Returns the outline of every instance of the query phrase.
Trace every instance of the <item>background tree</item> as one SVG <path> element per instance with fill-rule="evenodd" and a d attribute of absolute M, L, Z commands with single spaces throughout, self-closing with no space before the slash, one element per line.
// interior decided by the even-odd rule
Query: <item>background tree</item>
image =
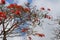
<path fill-rule="evenodd" d="M 60 16 L 57 16 L 57 18 L 53 20 L 56 22 L 57 26 L 57 28 L 56 26 L 53 30 L 53 33 L 54 37 L 53 35 L 52 40 L 60 40 Z"/>

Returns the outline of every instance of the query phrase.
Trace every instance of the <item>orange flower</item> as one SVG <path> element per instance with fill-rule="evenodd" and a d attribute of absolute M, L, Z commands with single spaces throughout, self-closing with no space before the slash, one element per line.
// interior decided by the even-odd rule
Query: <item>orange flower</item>
<path fill-rule="evenodd" d="M 7 18 L 5 13 L 1 12 L 0 13 L 0 17 L 1 21 L 4 17 L 5 20 Z"/>
<path fill-rule="evenodd" d="M 16 8 L 22 8 L 22 6 L 21 5 L 17 5 Z"/>
<path fill-rule="evenodd" d="M 50 15 L 49 17 L 48 15 L 48 19 L 51 19 Z"/>
<path fill-rule="evenodd" d="M 45 8 L 43 7 L 39 8 L 42 10 L 45 10 Z"/>
<path fill-rule="evenodd" d="M 46 35 L 37 33 L 34 35 L 38 35 L 40 37 L 44 37 Z"/>
<path fill-rule="evenodd" d="M 11 6 L 7 6 L 7 8 L 11 8 Z"/>
<path fill-rule="evenodd" d="M 13 8 L 18 4 L 9 4 L 11 5 L 7 6 L 7 8 Z"/>
<path fill-rule="evenodd" d="M 11 5 L 7 6 L 7 8 L 13 8 L 15 6 L 13 4 L 9 4 Z"/>
<path fill-rule="evenodd" d="M 19 15 L 21 14 L 21 12 L 17 10 L 16 11 L 14 14 Z"/>
<path fill-rule="evenodd" d="M 44 18 L 46 18 L 50 19 L 52 18 L 48 15 L 46 13 Z"/>
<path fill-rule="evenodd" d="M 27 32 L 28 30 L 28 28 L 24 28 L 20 31 L 23 32 Z"/>
<path fill-rule="evenodd" d="M 30 12 L 30 8 L 24 8 L 25 13 L 26 12 Z"/>
<path fill-rule="evenodd" d="M 21 5 L 17 5 L 16 7 L 15 5 L 16 9 L 17 9 L 21 11 L 25 10 L 24 9 Z"/>
<path fill-rule="evenodd" d="M 13 16 L 10 16 L 10 18 L 13 18 Z"/>

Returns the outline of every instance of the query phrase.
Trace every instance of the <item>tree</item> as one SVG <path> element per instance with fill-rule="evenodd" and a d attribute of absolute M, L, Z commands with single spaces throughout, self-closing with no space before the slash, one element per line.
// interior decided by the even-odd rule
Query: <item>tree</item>
<path fill-rule="evenodd" d="M 30 27 L 30 26 L 25 28 L 25 27 L 22 29 L 20 28 L 19 29 L 21 29 L 21 32 L 26 32 L 28 37 L 28 36 L 32 34 L 32 35 L 37 35 L 41 37 L 44 37 L 45 35 L 40 33 L 34 33 L 33 29 L 35 28 L 36 25 L 40 25 L 41 23 L 40 21 L 42 18 L 48 18 L 48 19 L 51 19 L 51 17 L 49 15 L 47 15 L 50 10 L 49 8 L 47 12 L 44 7 L 43 7 L 39 10 L 34 7 L 31 8 L 29 7 L 29 3 L 25 4 L 26 7 L 23 7 L 22 5 L 17 5 L 17 4 L 11 4 L 7 6 L 4 6 L 5 5 L 5 0 L 1 0 L 1 3 L 0 3 L 0 27 L 2 25 L 2 30 L 1 30 L 1 33 L 0 33 L 1 37 L 2 37 L 3 34 L 3 40 L 8 40 L 6 38 L 9 37 L 9 34 L 13 33 L 14 36 L 14 32 L 13 32 L 16 28 L 18 28 L 20 25 L 24 25 L 24 23 L 31 22 L 31 24 L 30 23 L 27 24 L 32 25 L 33 27 Z M 31 40 L 31 37 L 29 37 L 29 40 Z M 37 21 L 37 24 L 36 24 Z M 9 25 L 11 25 L 9 26 Z M 10 27 L 8 28 L 8 27 Z"/>
<path fill-rule="evenodd" d="M 53 20 L 57 23 L 55 24 L 58 24 L 57 27 L 56 27 L 53 29 L 53 33 L 54 37 L 52 39 L 56 40 L 60 40 L 60 16 L 57 16 L 57 18 Z"/>

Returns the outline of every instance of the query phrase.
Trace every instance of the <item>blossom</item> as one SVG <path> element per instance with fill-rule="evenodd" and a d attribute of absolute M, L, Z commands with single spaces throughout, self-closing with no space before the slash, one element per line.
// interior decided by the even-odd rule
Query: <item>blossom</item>
<path fill-rule="evenodd" d="M 17 10 L 16 10 L 14 14 L 19 15 L 21 14 L 21 12 Z"/>
<path fill-rule="evenodd" d="M 23 6 L 19 5 L 15 6 L 15 8 L 21 11 L 25 10 L 24 9 Z"/>
<path fill-rule="evenodd" d="M 51 11 L 51 9 L 49 8 L 46 10 Z"/>
<path fill-rule="evenodd" d="M 24 28 L 20 31 L 23 32 L 27 32 L 28 30 L 28 28 Z"/>
<path fill-rule="evenodd" d="M 25 13 L 26 12 L 30 12 L 30 8 L 24 8 Z"/>
<path fill-rule="evenodd" d="M 44 34 L 36 33 L 36 35 L 38 35 L 40 37 L 44 37 L 45 35 Z"/>
<path fill-rule="evenodd" d="M 45 10 L 45 8 L 43 7 L 39 8 L 42 10 Z"/>
<path fill-rule="evenodd" d="M 17 5 L 16 8 L 22 8 L 22 6 L 21 5 Z"/>
<path fill-rule="evenodd" d="M 5 0 L 1 0 L 1 4 L 5 4 Z"/>
<path fill-rule="evenodd" d="M 1 12 L 0 13 L 0 20 L 5 19 L 7 18 L 5 13 Z"/>
<path fill-rule="evenodd" d="M 52 19 L 51 18 L 49 15 L 45 14 L 44 18 Z"/>
<path fill-rule="evenodd" d="M 13 8 L 18 4 L 9 4 L 11 5 L 7 6 L 7 8 Z"/>

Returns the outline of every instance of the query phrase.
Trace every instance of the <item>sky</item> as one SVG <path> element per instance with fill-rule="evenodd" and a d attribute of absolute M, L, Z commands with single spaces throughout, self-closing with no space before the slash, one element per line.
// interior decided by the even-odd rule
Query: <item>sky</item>
<path fill-rule="evenodd" d="M 35 6 L 36 5 L 38 9 L 41 7 L 43 7 L 47 9 L 48 8 L 52 9 L 51 10 L 51 12 L 49 14 L 55 18 L 58 16 L 60 16 L 60 0 L 19 0 L 21 1 L 17 0 L 15 2 L 15 3 L 20 4 L 24 4 L 22 3 L 27 2 L 31 3 L 32 6 Z M 31 37 L 33 38 L 37 38 L 35 39 L 33 40 L 51 40 L 50 37 L 52 37 L 52 33 L 51 29 L 54 29 L 52 28 L 57 27 L 57 25 L 53 23 L 55 22 L 44 19 L 43 28 L 44 28 L 43 33 L 45 33 L 46 37 L 44 38 L 40 38 L 40 39 L 36 37 Z M 7 2 L 7 4 L 12 3 L 14 3 L 14 1 L 15 0 L 6 0 Z M 17 38 L 7 38 L 11 40 L 14 39 L 12 40 L 17 40 Z M 46 23 L 51 23 L 55 25 L 50 25 L 49 25 Z M 19 37 L 18 39 L 20 39 Z M 35 28 L 35 30 L 36 30 L 36 29 Z M 21 40 L 22 40 L 22 39 L 21 38 Z"/>
<path fill-rule="evenodd" d="M 13 3 L 14 0 L 5 0 L 8 1 L 9 3 Z M 29 3 L 33 2 L 31 1 L 33 0 L 28 0 Z"/>
<path fill-rule="evenodd" d="M 5 0 L 8 1 L 9 3 L 13 3 L 13 0 Z"/>
<path fill-rule="evenodd" d="M 59 15 L 60 17 L 59 12 L 60 14 L 60 0 L 33 0 L 32 5 L 37 5 L 38 10 L 40 7 L 50 8 L 52 13 L 50 14 L 55 16 Z"/>

